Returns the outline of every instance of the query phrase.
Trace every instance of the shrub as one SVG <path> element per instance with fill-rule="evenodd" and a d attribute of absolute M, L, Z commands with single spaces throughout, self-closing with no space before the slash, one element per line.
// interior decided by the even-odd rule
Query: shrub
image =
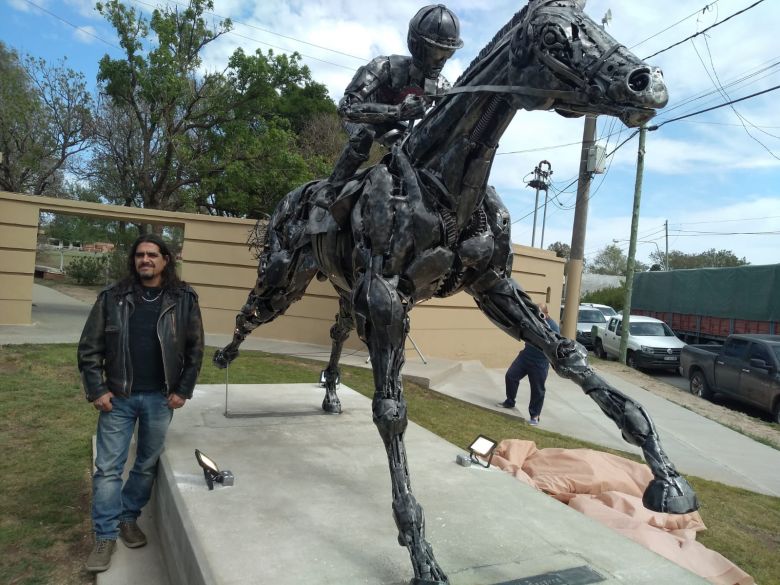
<path fill-rule="evenodd" d="M 107 260 L 105 256 L 81 256 L 72 260 L 67 267 L 67 275 L 78 284 L 85 285 L 92 285 L 105 282 L 106 278 L 106 272 Z"/>
<path fill-rule="evenodd" d="M 587 293 L 582 297 L 581 302 L 586 303 L 591 303 L 604 304 L 612 307 L 617 311 L 621 311 L 623 307 L 625 298 L 625 287 L 620 286 L 616 287 L 608 287 Z"/>

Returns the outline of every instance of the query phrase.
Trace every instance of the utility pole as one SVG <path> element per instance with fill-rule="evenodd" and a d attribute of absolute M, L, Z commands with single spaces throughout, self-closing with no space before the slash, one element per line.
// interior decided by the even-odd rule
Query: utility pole
<path fill-rule="evenodd" d="M 549 185 L 548 178 L 553 173 L 549 161 L 543 160 L 534 168 L 534 179 L 530 181 L 527 185 L 536 190 L 534 215 L 532 233 L 532 241 L 531 246 L 535 247 L 535 238 L 537 219 L 537 215 L 539 204 L 539 193 L 542 189 L 545 193 L 545 199 L 541 241 L 540 247 L 543 247 L 544 235 L 544 227 L 545 227 Z M 543 165 L 546 166 L 547 171 L 543 169 Z"/>
<path fill-rule="evenodd" d="M 668 239 L 668 220 L 665 220 L 665 270 L 669 272 L 669 260 Z"/>
<path fill-rule="evenodd" d="M 596 116 L 586 116 L 584 125 L 575 212 L 571 246 L 570 258 L 566 266 L 566 284 L 565 307 L 562 322 L 562 335 L 570 339 L 575 339 L 583 267 L 584 263 L 584 249 L 587 219 L 589 192 L 592 174 L 588 169 L 588 159 L 595 141 L 596 123 Z"/>
<path fill-rule="evenodd" d="M 646 133 L 648 133 L 644 124 L 640 128 L 636 175 L 631 228 L 626 277 L 626 289 L 621 324 L 621 335 L 619 349 L 619 359 L 621 363 L 626 364 L 627 345 L 630 321 L 632 289 L 635 266 L 635 259 L 638 227 L 645 152 Z"/>

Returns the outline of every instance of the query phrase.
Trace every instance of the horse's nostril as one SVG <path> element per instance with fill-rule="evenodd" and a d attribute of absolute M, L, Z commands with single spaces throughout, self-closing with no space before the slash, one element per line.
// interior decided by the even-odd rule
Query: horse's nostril
<path fill-rule="evenodd" d="M 650 71 L 645 68 L 635 70 L 631 73 L 628 80 L 628 84 L 631 90 L 635 92 L 641 92 L 647 89 L 651 84 L 651 78 Z"/>

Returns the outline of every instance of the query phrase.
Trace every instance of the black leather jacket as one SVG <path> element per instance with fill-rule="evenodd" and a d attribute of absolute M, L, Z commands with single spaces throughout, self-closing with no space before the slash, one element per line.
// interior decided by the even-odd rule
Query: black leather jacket
<path fill-rule="evenodd" d="M 118 396 L 129 396 L 133 377 L 129 346 L 129 319 L 134 309 L 136 298 L 133 286 L 115 284 L 101 291 L 85 325 L 78 347 L 78 365 L 87 400 L 92 401 L 109 391 Z M 204 349 L 204 335 L 197 294 L 188 284 L 177 288 L 164 290 L 157 326 L 157 334 L 160 341 L 166 384 L 165 393 L 174 392 L 185 398 L 191 398 L 202 361 Z"/>

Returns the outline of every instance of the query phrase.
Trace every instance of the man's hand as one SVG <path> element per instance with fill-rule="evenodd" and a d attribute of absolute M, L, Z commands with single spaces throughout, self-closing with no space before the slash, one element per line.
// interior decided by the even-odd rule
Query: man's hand
<path fill-rule="evenodd" d="M 399 106 L 398 120 L 407 120 L 421 118 L 425 113 L 426 108 L 428 104 L 425 99 L 421 96 L 410 94 L 405 97 L 403 102 Z"/>
<path fill-rule="evenodd" d="M 175 393 L 168 394 L 168 405 L 170 409 L 176 409 L 182 407 L 185 403 L 187 399 Z"/>
<path fill-rule="evenodd" d="M 111 400 L 114 396 L 112 392 L 108 390 L 108 392 L 102 395 L 93 401 L 93 405 L 97 410 L 101 411 L 110 412 L 113 408 Z"/>

